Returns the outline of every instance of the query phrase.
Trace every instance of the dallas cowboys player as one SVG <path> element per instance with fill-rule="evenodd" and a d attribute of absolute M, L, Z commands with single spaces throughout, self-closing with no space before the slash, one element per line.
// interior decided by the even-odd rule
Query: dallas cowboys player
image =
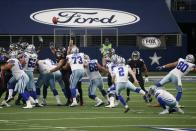
<path fill-rule="evenodd" d="M 115 84 L 116 86 L 116 94 L 118 98 L 123 105 L 125 109 L 125 113 L 129 111 L 129 108 L 126 102 L 122 96 L 120 95 L 122 90 L 125 89 L 129 88 L 130 89 L 135 92 L 142 94 L 144 97 L 146 93 L 141 89 L 134 86 L 128 79 L 128 74 L 132 75 L 133 78 L 135 83 L 138 84 L 138 82 L 134 73 L 132 69 L 127 65 L 125 65 L 125 60 L 122 59 L 122 60 L 117 67 L 114 67 L 114 70 L 112 76 L 112 80 Z"/>
<path fill-rule="evenodd" d="M 5 65 L 0 68 L 3 70 L 8 70 L 10 69 L 12 73 L 13 77 L 10 79 L 9 83 L 15 83 L 14 91 L 18 91 L 18 93 L 22 95 L 23 98 L 26 102 L 26 106 L 22 108 L 32 108 L 32 106 L 29 99 L 29 94 L 25 89 L 29 81 L 29 79 L 25 72 L 23 71 L 22 66 L 23 65 L 25 64 L 24 56 L 22 54 L 20 57 L 19 55 L 19 60 L 15 58 L 10 58 Z M 12 98 L 12 94 L 13 90 L 11 91 L 10 89 L 8 100 Z"/>
<path fill-rule="evenodd" d="M 157 87 L 160 87 L 164 85 L 169 82 L 171 82 L 175 84 L 176 86 L 176 88 L 178 92 L 176 96 L 176 99 L 179 104 L 179 102 L 182 96 L 182 83 L 181 78 L 187 74 L 189 72 L 193 70 L 196 70 L 195 64 L 193 64 L 195 60 L 194 56 L 192 54 L 188 54 L 185 59 L 181 58 L 178 59 L 178 61 L 161 66 L 158 66 L 157 69 L 161 70 L 165 68 L 176 67 L 172 70 L 163 78 L 157 83 L 156 84 Z"/>
<path fill-rule="evenodd" d="M 73 107 L 78 105 L 77 101 L 76 100 L 77 86 L 78 80 L 79 82 L 82 78 L 84 74 L 84 53 L 79 53 L 79 49 L 78 48 L 74 48 L 74 50 L 72 50 L 71 54 L 66 56 L 67 61 L 66 66 L 65 64 L 64 69 L 66 69 L 70 67 L 71 67 L 72 73 L 70 77 L 70 85 L 72 98 L 73 100 L 70 106 Z M 60 69 L 64 64 L 64 62 L 63 62 L 61 63 L 60 63 L 54 68 L 49 71 L 49 72 L 53 72 Z"/>
<path fill-rule="evenodd" d="M 182 114 L 184 114 L 184 111 L 182 109 L 181 110 L 179 106 L 177 106 L 177 102 L 174 96 L 167 91 L 161 88 L 157 88 L 156 86 L 151 86 L 148 91 L 149 93 L 150 94 L 154 96 L 155 96 L 155 97 L 159 103 L 162 108 L 164 109 L 163 111 L 159 113 L 160 115 L 167 114 L 168 114 L 173 111 L 178 112 Z"/>
<path fill-rule="evenodd" d="M 24 55 L 26 63 L 24 67 L 24 70 L 27 75 L 28 75 L 29 79 L 29 81 L 27 85 L 27 90 L 29 91 L 31 98 L 32 96 L 35 102 L 35 106 L 37 107 L 41 107 L 41 105 L 39 105 L 37 96 L 36 91 L 34 80 L 34 76 L 33 74 L 37 61 L 37 57 L 38 57 L 36 53 L 35 52 L 35 46 L 31 44 L 29 45 L 28 45 L 24 53 Z"/>
<path fill-rule="evenodd" d="M 94 59 L 90 60 L 89 56 L 85 55 L 85 71 L 87 75 L 90 80 L 89 89 L 88 87 L 88 92 L 89 98 L 90 98 L 96 101 L 96 103 L 95 107 L 101 106 L 101 105 L 105 103 L 97 96 L 96 95 L 96 90 L 97 86 L 100 91 L 103 97 L 107 100 L 107 94 L 105 90 L 104 91 L 104 87 L 102 77 L 99 71 L 100 70 L 107 72 L 107 70 L 106 70 L 100 65 L 96 59 Z"/>
<path fill-rule="evenodd" d="M 38 65 L 40 74 L 37 81 L 36 86 L 37 95 L 39 96 L 40 94 L 40 89 L 43 84 L 50 85 L 51 91 L 52 91 L 54 96 L 55 96 L 57 103 L 57 105 L 62 105 L 60 99 L 59 94 L 55 87 L 55 77 L 53 73 L 48 73 L 48 69 L 49 71 L 52 67 L 53 69 L 52 64 L 53 63 L 52 60 L 48 59 L 43 59 L 45 60 L 38 60 Z"/>

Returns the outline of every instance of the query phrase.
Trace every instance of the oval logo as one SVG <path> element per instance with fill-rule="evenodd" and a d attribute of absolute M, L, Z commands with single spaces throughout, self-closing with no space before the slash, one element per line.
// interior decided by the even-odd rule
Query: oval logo
<path fill-rule="evenodd" d="M 142 39 L 142 45 L 148 48 L 155 48 L 160 47 L 161 43 L 161 40 L 155 37 L 146 37 Z"/>
<path fill-rule="evenodd" d="M 70 27 L 107 27 L 122 26 L 136 23 L 137 22 L 140 20 L 140 17 L 134 14 L 127 12 L 115 10 L 106 9 L 96 8 L 55 8 L 57 9 L 52 9 L 44 10 L 32 13 L 30 16 L 30 18 L 34 21 L 44 24 L 59 26 Z"/>

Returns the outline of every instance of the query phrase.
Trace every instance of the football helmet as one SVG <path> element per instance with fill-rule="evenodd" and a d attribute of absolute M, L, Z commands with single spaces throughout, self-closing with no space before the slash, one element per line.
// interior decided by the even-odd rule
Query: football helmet
<path fill-rule="evenodd" d="M 12 51 L 9 53 L 9 57 L 12 58 L 17 58 L 18 52 L 16 51 Z"/>
<path fill-rule="evenodd" d="M 79 49 L 76 47 L 75 47 L 71 49 L 71 54 L 75 54 L 79 53 Z"/>
<path fill-rule="evenodd" d="M 195 59 L 193 55 L 192 54 L 188 54 L 185 59 L 187 62 L 194 63 L 195 61 Z"/>
<path fill-rule="evenodd" d="M 138 51 L 133 51 L 131 57 L 133 60 L 137 60 L 140 59 L 140 52 Z"/>
<path fill-rule="evenodd" d="M 26 51 L 31 53 L 34 52 L 35 52 L 35 46 L 32 44 L 31 44 L 27 46 Z"/>

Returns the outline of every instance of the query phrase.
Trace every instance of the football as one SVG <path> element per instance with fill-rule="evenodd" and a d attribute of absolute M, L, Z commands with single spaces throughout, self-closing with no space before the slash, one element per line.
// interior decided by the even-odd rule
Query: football
<path fill-rule="evenodd" d="M 57 24 L 58 23 L 58 19 L 60 19 L 54 16 L 52 19 L 53 24 Z"/>

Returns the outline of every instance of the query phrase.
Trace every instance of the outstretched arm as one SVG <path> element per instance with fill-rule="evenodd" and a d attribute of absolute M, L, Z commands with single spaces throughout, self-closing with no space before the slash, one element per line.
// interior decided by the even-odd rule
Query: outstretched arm
<path fill-rule="evenodd" d="M 54 72 L 61 69 L 62 68 L 64 64 L 64 60 L 63 59 L 59 61 L 60 62 L 56 64 L 58 65 L 49 71 L 51 72 Z"/>

